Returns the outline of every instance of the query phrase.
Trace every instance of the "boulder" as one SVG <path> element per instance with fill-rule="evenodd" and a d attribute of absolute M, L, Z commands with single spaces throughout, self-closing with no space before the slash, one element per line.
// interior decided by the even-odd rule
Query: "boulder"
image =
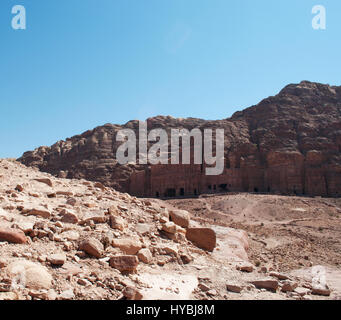
<path fill-rule="evenodd" d="M 30 208 L 27 212 L 28 215 L 32 215 L 37 216 L 48 219 L 50 218 L 51 214 L 46 208 L 42 206 L 38 206 L 38 207 L 31 209 Z"/>
<path fill-rule="evenodd" d="M 27 241 L 27 239 L 24 232 L 18 229 L 4 228 L 0 228 L 0 241 L 6 241 L 12 243 L 21 244 L 25 244 Z"/>
<path fill-rule="evenodd" d="M 102 256 L 104 248 L 103 244 L 98 240 L 94 238 L 90 238 L 83 240 L 80 244 L 79 249 L 85 252 L 89 255 L 94 257 L 99 258 Z"/>
<path fill-rule="evenodd" d="M 53 186 L 52 181 L 50 179 L 46 178 L 37 178 L 39 179 L 34 179 L 34 180 L 39 182 L 42 183 L 43 183 L 51 187 Z"/>
<path fill-rule="evenodd" d="M 209 228 L 188 228 L 186 234 L 186 238 L 198 247 L 205 250 L 210 251 L 212 252 L 216 246 L 216 235 L 215 231 Z"/>
<path fill-rule="evenodd" d="M 15 222 L 15 226 L 26 234 L 28 234 L 33 231 L 34 226 L 34 222 L 26 221 L 20 221 L 16 223 Z"/>
<path fill-rule="evenodd" d="M 114 268 L 118 269 L 119 271 L 124 272 L 131 273 L 136 271 L 139 262 L 137 257 L 132 255 L 117 255 L 119 256 L 114 256 L 110 258 L 109 265 Z"/>
<path fill-rule="evenodd" d="M 56 254 L 52 254 L 48 259 L 51 264 L 57 266 L 62 266 L 66 261 L 66 255 L 63 253 L 58 253 Z"/>
<path fill-rule="evenodd" d="M 132 239 L 113 239 L 112 242 L 112 246 L 115 247 L 119 248 L 120 250 L 126 254 L 130 255 L 134 255 L 137 254 L 142 247 L 141 241 L 140 243 L 139 241 Z"/>
<path fill-rule="evenodd" d="M 153 257 L 149 249 L 148 248 L 144 248 L 140 250 L 139 249 L 138 256 L 139 261 L 143 262 L 147 264 L 149 264 L 151 261 Z"/>
<path fill-rule="evenodd" d="M 80 236 L 78 232 L 74 230 L 67 230 L 69 231 L 65 231 L 60 234 L 60 237 L 61 235 L 62 239 L 65 239 L 69 241 L 74 241 L 78 240 Z"/>
<path fill-rule="evenodd" d="M 150 233 L 152 228 L 153 227 L 149 224 L 145 223 L 138 223 L 135 228 L 136 232 L 137 232 L 142 235 L 145 235 Z"/>
<path fill-rule="evenodd" d="M 162 229 L 164 231 L 171 234 L 175 234 L 177 231 L 176 224 L 175 226 L 174 222 L 165 222 L 167 223 L 163 224 Z"/>
<path fill-rule="evenodd" d="M 128 286 L 128 287 L 125 288 L 123 292 L 124 297 L 128 300 L 142 300 L 143 296 L 136 288 Z"/>
<path fill-rule="evenodd" d="M 284 281 L 281 289 L 282 292 L 293 292 L 298 286 L 299 285 L 295 282 L 287 280 L 288 281 Z"/>
<path fill-rule="evenodd" d="M 122 217 L 113 215 L 110 215 L 110 224 L 111 228 L 116 229 L 123 231 L 125 229 L 126 225 L 125 221 Z"/>
<path fill-rule="evenodd" d="M 79 221 L 77 214 L 72 211 L 71 211 L 64 209 L 60 212 L 61 220 L 62 222 L 66 223 L 77 224 Z"/>
<path fill-rule="evenodd" d="M 254 269 L 253 265 L 252 264 L 247 262 L 245 262 L 238 264 L 236 267 L 236 269 L 240 271 L 245 272 L 251 273 Z"/>
<path fill-rule="evenodd" d="M 226 284 L 227 291 L 233 292 L 236 293 L 240 293 L 243 289 L 243 287 L 239 285 L 231 283 L 230 284 Z"/>
<path fill-rule="evenodd" d="M 8 265 L 7 269 L 7 273 L 11 279 L 13 286 L 13 281 L 17 286 L 37 290 L 47 289 L 45 290 L 51 289 L 52 283 L 52 277 L 46 268 L 39 264 L 26 260 L 15 260 Z"/>
<path fill-rule="evenodd" d="M 277 289 L 279 285 L 278 281 L 277 280 L 269 279 L 261 279 L 263 280 L 258 280 L 250 282 L 257 288 L 260 289 L 264 289 L 275 292 Z"/>
<path fill-rule="evenodd" d="M 298 287 L 293 291 L 296 293 L 300 296 L 302 296 L 302 297 L 312 292 L 311 291 L 311 290 L 307 288 L 302 287 Z"/>
<path fill-rule="evenodd" d="M 83 217 L 81 224 L 84 224 L 88 222 L 92 221 L 95 223 L 105 223 L 107 220 L 107 216 L 105 216 L 104 212 L 100 211 L 96 211 L 98 212 L 87 212 Z"/>
<path fill-rule="evenodd" d="M 331 292 L 331 291 L 327 285 L 317 284 L 313 284 L 312 289 L 312 294 L 317 295 L 326 296 L 330 296 Z"/>
<path fill-rule="evenodd" d="M 189 225 L 190 219 L 190 215 L 188 211 L 182 210 L 173 210 L 169 212 L 170 219 L 176 224 L 181 227 L 187 228 Z"/>

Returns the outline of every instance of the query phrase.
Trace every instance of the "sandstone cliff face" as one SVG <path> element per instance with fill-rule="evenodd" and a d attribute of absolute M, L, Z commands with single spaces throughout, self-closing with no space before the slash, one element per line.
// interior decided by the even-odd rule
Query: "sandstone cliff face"
<path fill-rule="evenodd" d="M 74 178 L 85 178 L 89 180 L 99 181 L 120 191 L 125 191 L 134 195 L 154 197 L 192 195 L 223 191 L 267 192 L 274 193 L 331 196 L 339 196 L 341 192 L 341 87 L 337 87 L 304 81 L 299 84 L 288 85 L 278 95 L 265 99 L 258 104 L 235 114 L 230 118 L 214 121 L 191 118 L 181 119 L 159 116 L 147 120 L 148 129 L 163 128 L 169 132 L 171 128 L 185 128 L 189 130 L 196 128 L 203 130 L 209 128 L 216 129 L 221 128 L 225 130 L 225 168 L 223 174 L 216 176 L 206 176 L 204 166 L 196 165 L 155 165 L 151 166 L 130 164 L 122 166 L 116 162 L 116 150 L 122 142 L 116 142 L 116 133 L 123 128 L 134 129 L 138 138 L 138 121 L 131 121 L 123 126 L 108 124 L 56 143 L 50 147 L 43 147 L 27 152 L 18 160 L 27 165 L 37 167 L 41 170 L 63 177 Z"/>

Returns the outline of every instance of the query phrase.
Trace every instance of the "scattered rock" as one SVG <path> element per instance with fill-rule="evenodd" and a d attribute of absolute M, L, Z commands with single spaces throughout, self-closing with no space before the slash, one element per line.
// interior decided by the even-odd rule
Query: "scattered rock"
<path fill-rule="evenodd" d="M 286 280 L 290 278 L 287 276 L 287 275 L 276 272 L 271 272 L 270 275 L 271 276 L 276 278 L 280 280 Z"/>
<path fill-rule="evenodd" d="M 20 185 L 18 184 L 15 189 L 16 191 L 21 192 L 25 189 Z"/>
<path fill-rule="evenodd" d="M 4 258 L 0 258 L 0 268 L 3 268 L 7 266 L 7 262 Z"/>
<path fill-rule="evenodd" d="M 312 294 L 317 295 L 326 296 L 330 296 L 331 292 L 331 291 L 327 285 L 317 284 L 316 284 L 312 286 Z"/>
<path fill-rule="evenodd" d="M 214 289 L 212 289 L 208 291 L 207 294 L 207 295 L 212 296 L 216 296 L 217 295 L 217 291 Z"/>
<path fill-rule="evenodd" d="M 73 289 L 69 289 L 64 291 L 56 298 L 59 300 L 72 300 L 76 297 L 75 296 Z"/>
<path fill-rule="evenodd" d="M 34 179 L 34 180 L 45 184 L 51 187 L 53 187 L 52 181 L 50 179 L 46 178 L 40 178 L 38 179 Z"/>
<path fill-rule="evenodd" d="M 12 292 L 0 292 L 0 301 L 9 301 L 18 300 L 19 298 L 17 294 L 18 293 Z"/>
<path fill-rule="evenodd" d="M 296 293 L 300 296 L 304 296 L 312 292 L 311 291 L 311 290 L 307 288 L 302 287 L 298 287 L 293 291 Z"/>
<path fill-rule="evenodd" d="M 129 300 L 141 300 L 143 299 L 143 295 L 135 288 L 131 287 L 126 287 L 122 293 L 123 293 L 124 297 Z"/>
<path fill-rule="evenodd" d="M 37 290 L 46 289 L 50 289 L 52 284 L 52 277 L 46 268 L 36 263 L 26 260 L 19 260 L 12 261 L 7 267 L 7 271 L 11 278 L 17 286 Z"/>
<path fill-rule="evenodd" d="M 190 218 L 189 212 L 188 212 L 184 210 L 171 210 L 169 213 L 170 219 L 176 224 L 181 227 L 187 228 L 189 226 Z"/>
<path fill-rule="evenodd" d="M 126 225 L 125 221 L 122 217 L 113 215 L 110 215 L 110 224 L 111 228 L 116 229 L 123 231 L 125 229 Z"/>
<path fill-rule="evenodd" d="M 176 224 L 175 226 L 174 222 L 166 222 L 164 225 L 163 223 L 162 230 L 170 234 L 175 234 L 177 231 Z"/>
<path fill-rule="evenodd" d="M 193 261 L 193 257 L 189 254 L 184 252 L 180 252 L 179 254 L 181 259 L 184 264 L 188 264 Z"/>
<path fill-rule="evenodd" d="M 62 266 L 66 261 L 66 255 L 62 253 L 59 253 L 51 255 L 48 259 L 51 264 L 57 266 Z"/>
<path fill-rule="evenodd" d="M 198 287 L 201 291 L 206 292 L 210 290 L 210 286 L 209 288 L 206 284 L 202 283 L 199 283 Z"/>
<path fill-rule="evenodd" d="M 285 281 L 282 286 L 281 291 L 284 292 L 293 292 L 298 286 L 299 285 L 295 282 L 289 281 Z"/>
<path fill-rule="evenodd" d="M 91 221 L 95 223 L 104 223 L 107 221 L 107 217 L 105 216 L 104 212 L 99 211 L 97 212 L 87 212 L 83 218 L 81 222 L 81 224 L 84 224 Z"/>
<path fill-rule="evenodd" d="M 140 242 L 133 239 L 113 239 L 112 242 L 112 246 L 115 247 L 119 248 L 120 250 L 126 254 L 130 255 L 134 255 L 137 254 L 142 247 L 142 245 Z"/>
<path fill-rule="evenodd" d="M 39 207 L 35 208 L 28 210 L 27 214 L 37 216 L 39 216 L 43 218 L 49 219 L 51 215 L 51 214 L 46 208 L 42 207 Z"/>
<path fill-rule="evenodd" d="M 15 224 L 15 226 L 26 234 L 28 234 L 33 231 L 34 223 L 32 222 L 24 221 L 20 221 Z"/>
<path fill-rule="evenodd" d="M 24 232 L 20 230 L 16 229 L 6 228 L 0 228 L 0 241 L 7 241 L 11 243 L 24 244 L 27 242 L 27 239 Z"/>
<path fill-rule="evenodd" d="M 153 257 L 149 249 L 145 248 L 144 248 L 140 250 L 139 249 L 138 256 L 139 261 L 140 261 L 144 263 L 149 264 L 152 260 Z"/>
<path fill-rule="evenodd" d="M 73 206 L 75 206 L 77 204 L 77 200 L 74 198 L 71 197 L 67 199 L 66 204 Z"/>
<path fill-rule="evenodd" d="M 226 287 L 228 291 L 236 293 L 240 293 L 243 289 L 243 287 L 239 285 L 235 284 L 226 284 Z"/>
<path fill-rule="evenodd" d="M 186 238 L 192 242 L 197 246 L 202 249 L 209 251 L 213 251 L 216 246 L 216 234 L 213 229 L 207 228 L 188 228 L 186 234 Z"/>
<path fill-rule="evenodd" d="M 254 268 L 254 266 L 250 263 L 242 263 L 238 265 L 237 264 L 236 269 L 243 272 L 247 272 L 249 273 L 253 272 Z"/>
<path fill-rule="evenodd" d="M 91 256 L 98 258 L 99 258 L 102 256 L 104 248 L 103 244 L 98 240 L 94 238 L 90 238 L 82 241 L 79 247 L 80 250 L 82 250 Z"/>
<path fill-rule="evenodd" d="M 76 213 L 73 212 L 65 209 L 63 209 L 60 213 L 61 218 L 61 222 L 68 223 L 76 224 L 80 221 L 79 220 Z"/>
<path fill-rule="evenodd" d="M 150 224 L 142 223 L 138 223 L 135 228 L 136 232 L 137 232 L 142 235 L 146 235 L 151 232 L 152 226 Z"/>
<path fill-rule="evenodd" d="M 277 289 L 279 285 L 277 280 L 269 279 L 265 279 L 261 280 L 258 280 L 250 282 L 257 288 L 260 289 L 264 289 L 275 292 Z"/>
<path fill-rule="evenodd" d="M 110 258 L 109 265 L 114 268 L 118 269 L 119 271 L 124 272 L 131 273 L 136 271 L 139 262 L 137 257 L 132 255 L 117 255 L 119 256 L 114 256 Z"/>

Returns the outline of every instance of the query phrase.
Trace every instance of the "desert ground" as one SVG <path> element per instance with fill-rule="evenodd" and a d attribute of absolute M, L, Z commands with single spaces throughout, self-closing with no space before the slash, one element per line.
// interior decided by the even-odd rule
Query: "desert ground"
<path fill-rule="evenodd" d="M 137 198 L 97 183 L 79 179 L 69 179 L 57 178 L 9 159 L 1 159 L 0 164 L 0 300 L 85 300 L 104 299 L 109 300 L 132 299 L 222 299 L 226 300 L 245 299 L 261 300 L 285 299 L 308 300 L 341 298 L 341 258 L 340 231 L 341 203 L 340 199 L 294 197 L 274 195 L 248 194 L 203 195 L 198 198 L 163 200 Z"/>

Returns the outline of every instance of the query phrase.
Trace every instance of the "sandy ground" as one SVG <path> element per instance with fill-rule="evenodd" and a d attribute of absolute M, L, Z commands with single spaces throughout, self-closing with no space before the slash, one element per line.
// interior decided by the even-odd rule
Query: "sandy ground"
<path fill-rule="evenodd" d="M 249 241 L 248 257 L 253 264 L 260 267 L 272 268 L 281 272 L 295 272 L 292 274 L 310 274 L 309 267 L 321 265 L 325 267 L 332 286 L 339 291 L 341 282 L 341 199 L 298 197 L 274 195 L 252 194 L 241 193 L 239 194 L 231 194 L 211 196 L 202 196 L 196 199 L 185 199 L 167 200 L 168 203 L 191 212 L 194 220 L 244 230 L 248 233 Z M 301 273 L 296 270 L 307 270 Z"/>

